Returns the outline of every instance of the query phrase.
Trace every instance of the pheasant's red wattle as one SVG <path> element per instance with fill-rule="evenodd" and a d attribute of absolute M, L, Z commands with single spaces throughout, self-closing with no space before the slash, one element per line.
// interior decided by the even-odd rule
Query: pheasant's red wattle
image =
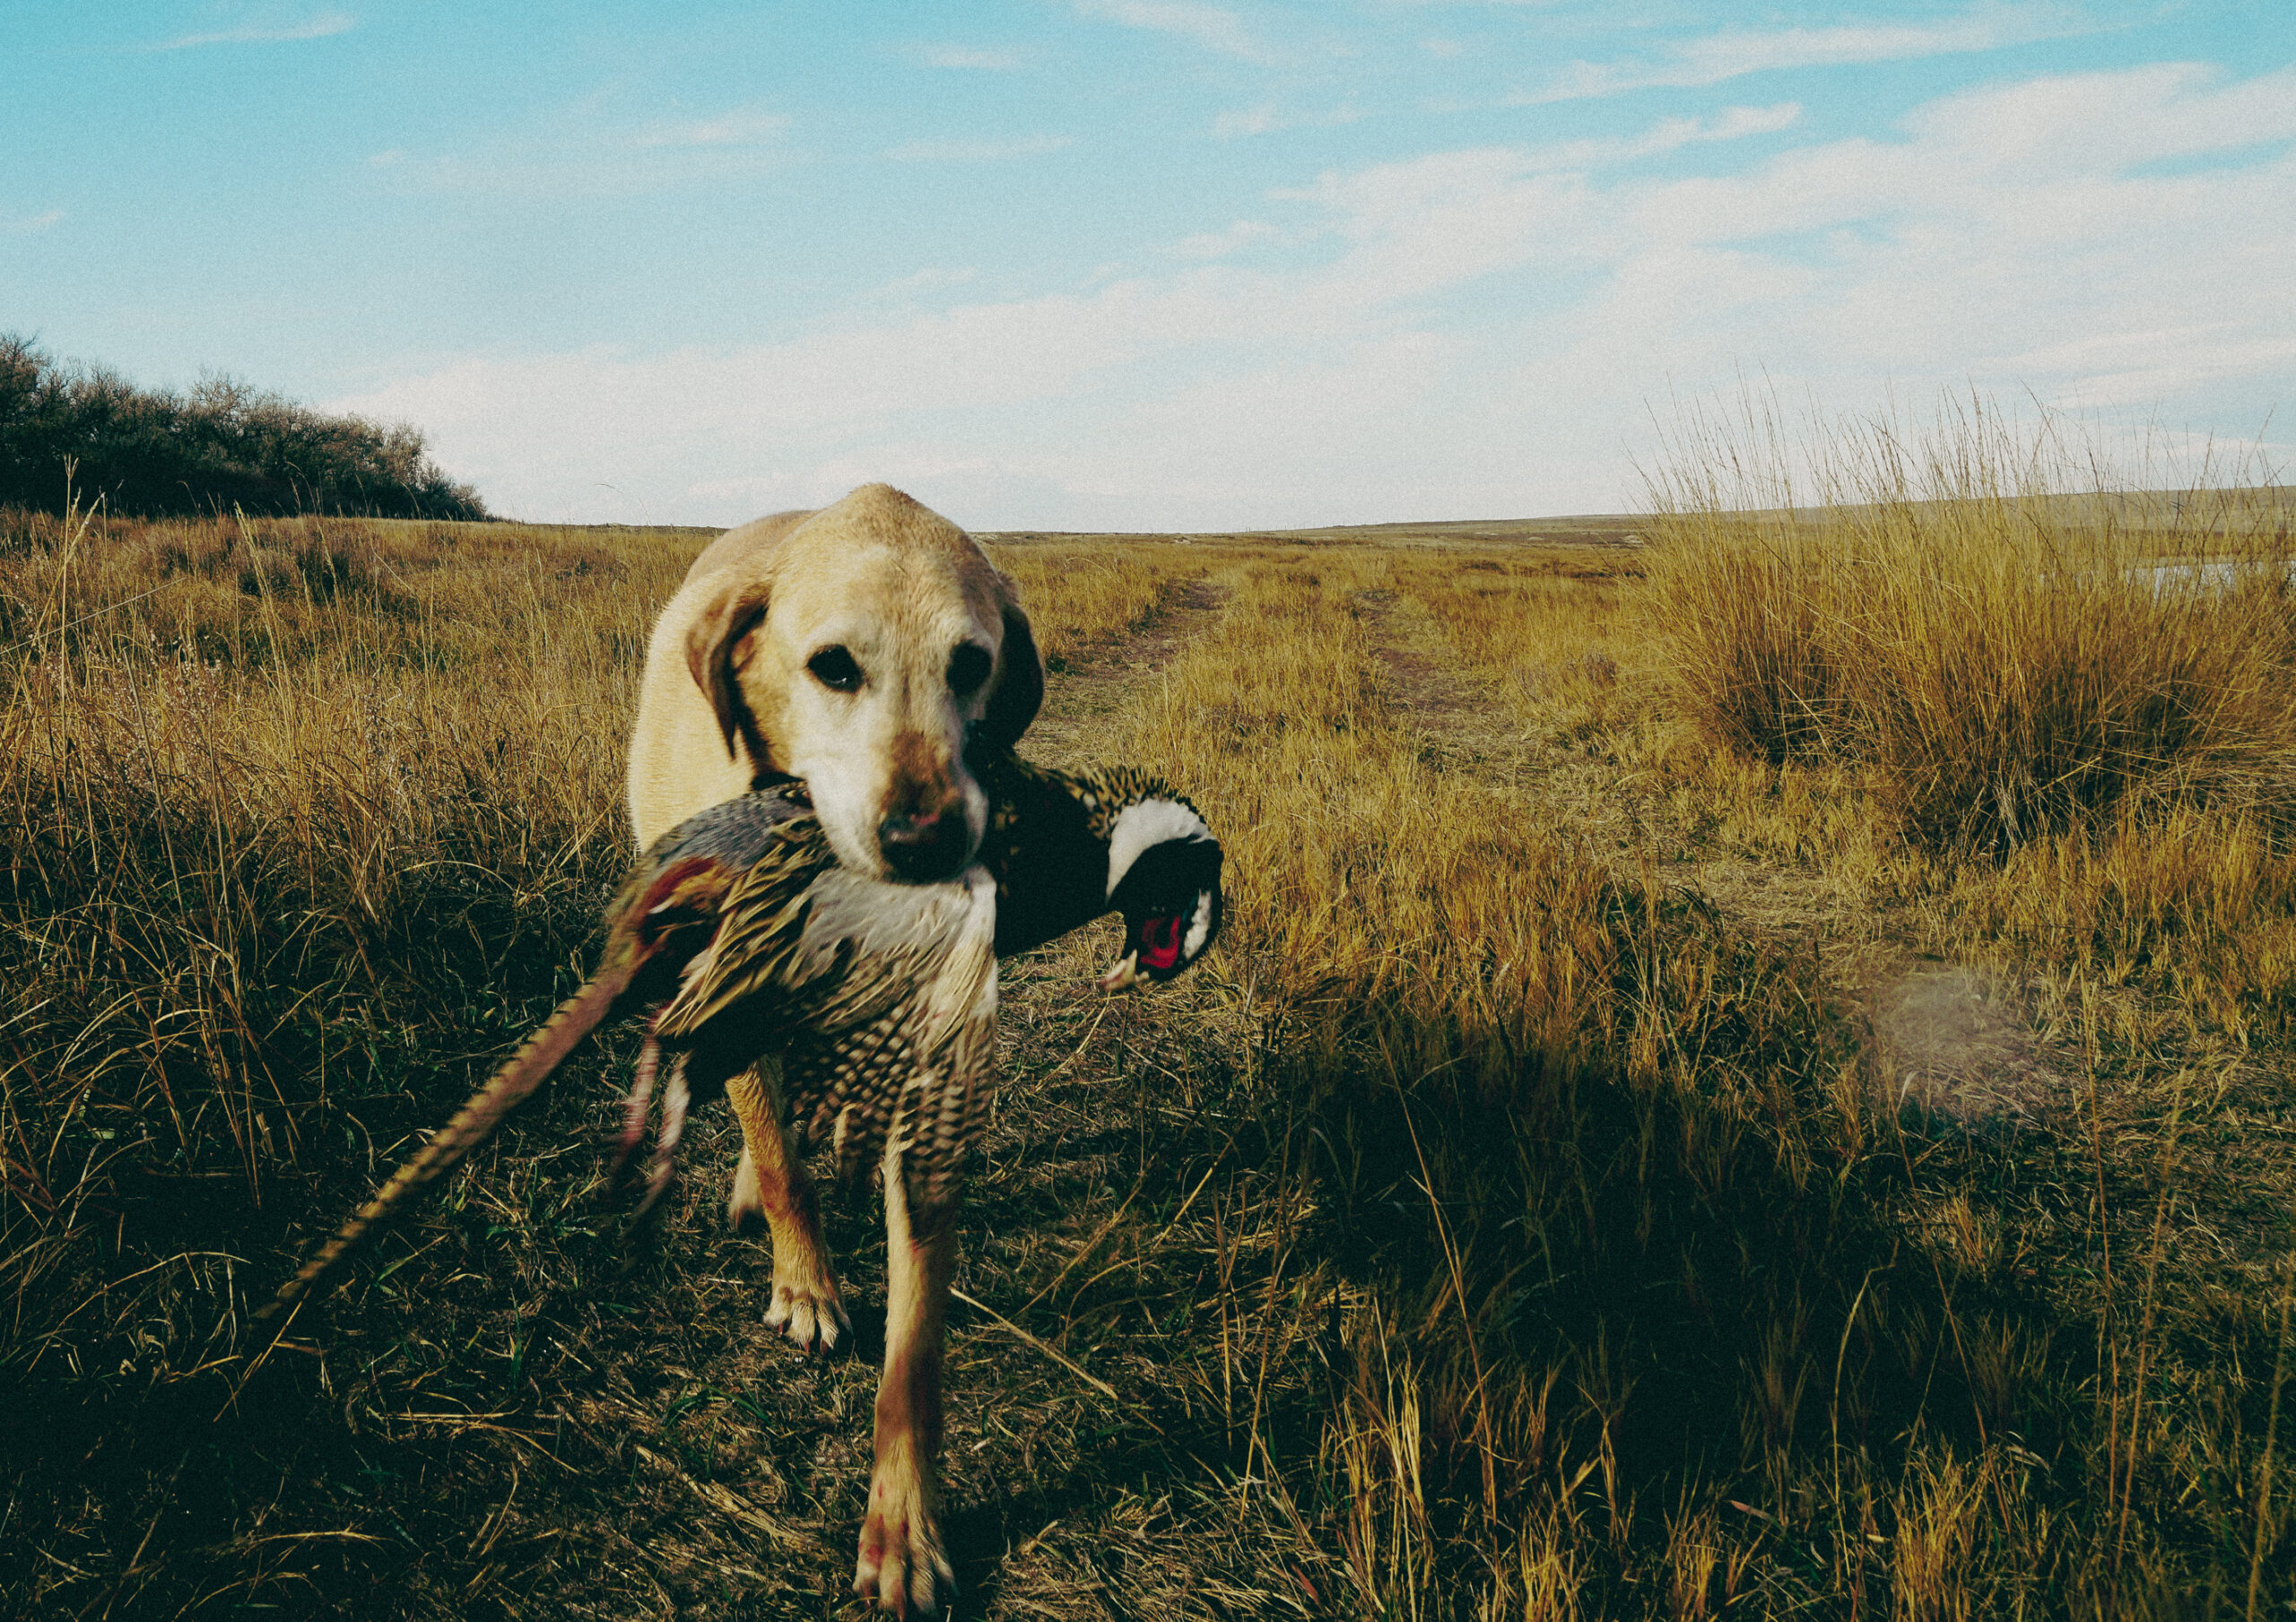
<path fill-rule="evenodd" d="M 1141 961 L 1149 967 L 1161 969 L 1174 967 L 1180 956 L 1180 920 L 1175 917 L 1159 917 L 1144 921 L 1141 932 Z"/>

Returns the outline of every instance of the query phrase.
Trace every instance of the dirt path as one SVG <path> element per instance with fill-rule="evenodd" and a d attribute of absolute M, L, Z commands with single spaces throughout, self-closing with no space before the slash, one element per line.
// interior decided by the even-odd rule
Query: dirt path
<path fill-rule="evenodd" d="M 1057 767 L 1075 767 L 1090 761 L 1097 754 L 1096 741 L 1133 690 L 1167 664 L 1209 628 L 1227 599 L 1228 590 L 1209 578 L 1179 581 L 1148 622 L 1127 635 L 1098 644 L 1048 679 L 1045 705 L 1027 734 L 1024 748 L 1030 758 Z"/>
<path fill-rule="evenodd" d="M 1822 872 L 1700 851 L 1701 840 L 1655 797 L 1625 782 L 1613 763 L 1524 726 L 1457 660 L 1431 615 L 1407 595 L 1369 590 L 1354 599 L 1385 671 L 1389 707 L 1426 738 L 1421 754 L 1432 766 L 1562 808 L 1599 847 L 1637 863 L 1646 859 L 1666 882 L 1692 889 L 1741 931 L 1814 946 L 1822 985 L 1857 1041 L 1871 1096 L 1883 1108 L 1914 1107 L 1935 1121 L 1988 1132 L 2038 1123 L 2066 1093 L 2073 1061 L 2036 1034 L 2015 990 L 1970 967 L 1924 957 L 1888 936 L 1879 918 Z"/>
<path fill-rule="evenodd" d="M 1390 710 L 1422 734 L 1421 757 L 1438 771 L 1461 774 L 1523 795 L 1552 795 L 1556 791 L 1555 761 L 1551 752 L 1513 722 L 1472 675 L 1463 670 L 1423 607 L 1408 596 L 1384 589 L 1356 593 L 1352 603 L 1370 635 L 1382 673 L 1381 696 Z"/>

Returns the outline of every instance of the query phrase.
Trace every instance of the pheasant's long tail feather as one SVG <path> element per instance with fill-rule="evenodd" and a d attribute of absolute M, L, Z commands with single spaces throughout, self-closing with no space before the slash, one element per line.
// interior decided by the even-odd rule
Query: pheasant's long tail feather
<path fill-rule="evenodd" d="M 598 975 L 565 1002 L 419 1152 L 397 1170 L 390 1179 L 256 1314 L 257 1322 L 267 1320 L 295 1303 L 369 1238 L 376 1226 L 484 1142 L 504 1117 L 538 1087 L 613 1011 L 637 967 L 634 964 Z"/>

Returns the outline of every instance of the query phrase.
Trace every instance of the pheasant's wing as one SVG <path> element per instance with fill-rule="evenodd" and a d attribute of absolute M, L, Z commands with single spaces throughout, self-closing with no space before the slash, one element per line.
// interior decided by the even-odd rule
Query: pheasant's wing
<path fill-rule="evenodd" d="M 978 867 L 942 885 L 899 885 L 868 879 L 843 870 L 817 833 L 778 839 L 730 889 L 721 906 L 716 934 L 686 970 L 684 984 L 657 1019 L 657 1030 L 667 1039 L 691 1041 L 713 1021 L 740 1006 L 746 1031 L 770 1031 L 782 1041 L 806 1028 L 831 1033 L 868 1023 L 938 976 L 940 961 L 961 941 L 994 932 L 994 887 Z"/>
<path fill-rule="evenodd" d="M 763 998 L 767 1008 L 789 998 L 803 984 L 835 969 L 806 946 L 811 896 L 822 873 L 834 871 L 834 858 L 816 828 L 808 824 L 778 831 L 753 863 L 730 886 L 719 907 L 717 928 L 709 942 L 688 965 L 682 987 L 657 1017 L 656 1034 L 674 1043 L 693 1038 L 704 1027 L 733 1007 Z"/>

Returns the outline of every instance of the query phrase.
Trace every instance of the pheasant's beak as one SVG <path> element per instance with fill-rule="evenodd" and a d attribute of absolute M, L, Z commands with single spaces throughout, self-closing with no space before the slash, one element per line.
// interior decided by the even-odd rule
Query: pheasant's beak
<path fill-rule="evenodd" d="M 1100 977 L 1098 984 L 1101 989 L 1111 992 L 1121 991 L 1134 986 L 1139 980 L 1138 964 L 1139 953 L 1136 948 L 1129 951 Z"/>
<path fill-rule="evenodd" d="M 1100 986 L 1110 991 L 1126 989 L 1144 980 L 1166 981 L 1178 974 L 1203 951 L 1215 925 L 1216 893 L 1209 890 L 1199 892 L 1191 913 L 1150 915 L 1135 919 L 1127 917 L 1126 954 L 1101 976 Z"/>

